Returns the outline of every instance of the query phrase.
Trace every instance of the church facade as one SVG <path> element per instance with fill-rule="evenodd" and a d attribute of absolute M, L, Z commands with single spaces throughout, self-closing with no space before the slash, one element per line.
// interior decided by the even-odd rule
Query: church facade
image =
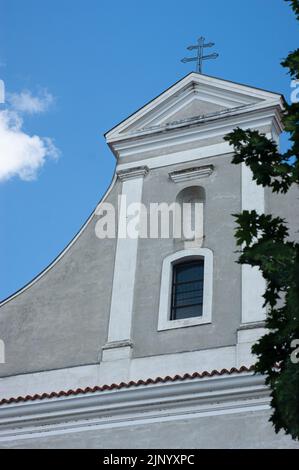
<path fill-rule="evenodd" d="M 192 72 L 107 133 L 105 137 L 116 159 L 116 168 L 110 187 L 82 229 L 55 261 L 30 283 L 0 305 L 0 334 L 5 350 L 5 361 L 0 366 L 0 448 L 292 448 L 297 446 L 287 435 L 276 435 L 268 420 L 271 414 L 269 392 L 262 377 L 253 373 L 254 358 L 250 348 L 264 332 L 265 311 L 262 296 L 265 284 L 259 270 L 237 263 L 234 214 L 246 209 L 275 214 L 287 219 L 291 238 L 298 240 L 299 210 L 299 191 L 295 187 L 285 195 L 275 195 L 267 189 L 256 185 L 246 165 L 231 165 L 233 150 L 222 138 L 236 127 L 257 129 L 278 142 L 282 127 L 283 97 L 278 94 Z M 175 227 L 181 226 L 178 216 L 179 209 L 189 204 L 191 208 L 186 218 L 199 229 L 195 236 L 182 230 L 180 234 L 149 233 L 148 214 L 144 217 L 136 208 L 139 203 L 146 210 L 153 206 L 160 217 L 166 207 Z M 108 228 L 107 218 L 109 207 L 118 209 L 115 230 Z M 127 236 L 129 209 L 134 217 L 134 236 Z"/>

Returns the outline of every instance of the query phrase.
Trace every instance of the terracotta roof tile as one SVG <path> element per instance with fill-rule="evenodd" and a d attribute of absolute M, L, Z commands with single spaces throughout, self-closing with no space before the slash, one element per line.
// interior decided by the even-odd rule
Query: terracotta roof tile
<path fill-rule="evenodd" d="M 93 387 L 80 388 L 73 390 L 55 392 L 38 394 L 7 398 L 9 399 L 4 398 L 0 400 L 0 406 L 10 404 L 31 401 L 64 397 L 65 396 L 74 396 L 111 390 L 119 390 L 125 388 L 143 386 L 151 384 L 155 384 L 172 382 L 204 378 L 209 377 L 237 374 L 254 371 L 254 366 L 249 367 L 243 366 L 239 368 L 234 367 L 230 369 L 214 370 L 210 372 L 206 371 L 199 373 L 198 371 L 191 374 L 187 373 L 183 375 L 179 375 L 162 377 L 156 377 L 155 379 L 149 378 L 145 380 L 141 379 L 137 381 L 122 382 L 118 384 L 114 383 L 110 385 L 97 386 Z"/>

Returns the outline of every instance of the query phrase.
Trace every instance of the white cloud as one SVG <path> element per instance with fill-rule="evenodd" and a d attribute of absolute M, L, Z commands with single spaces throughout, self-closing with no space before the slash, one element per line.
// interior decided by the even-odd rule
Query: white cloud
<path fill-rule="evenodd" d="M 44 112 L 48 110 L 49 106 L 53 103 L 54 99 L 52 95 L 46 90 L 41 91 L 38 96 L 33 96 L 31 92 L 27 90 L 25 90 L 20 93 L 12 93 L 8 94 L 7 99 L 13 109 L 18 112 L 32 114 Z"/>
<path fill-rule="evenodd" d="M 22 113 L 31 113 L 29 114 L 44 112 L 53 100 L 53 96 L 45 92 L 41 95 L 35 98 L 30 92 L 26 91 L 19 94 L 10 94 L 9 99 L 10 107 L 0 111 L 0 181 L 4 181 L 16 176 L 24 180 L 28 181 L 36 178 L 38 170 L 42 167 L 48 158 L 58 158 L 60 152 L 55 146 L 52 139 L 28 134 L 23 130 L 23 122 Z"/>

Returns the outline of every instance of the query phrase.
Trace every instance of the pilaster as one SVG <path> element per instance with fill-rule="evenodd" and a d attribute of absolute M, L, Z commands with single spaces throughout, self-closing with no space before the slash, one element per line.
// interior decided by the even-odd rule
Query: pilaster
<path fill-rule="evenodd" d="M 130 238 L 127 233 L 126 227 L 127 219 L 127 209 L 131 204 L 142 203 L 142 196 L 143 180 L 148 172 L 148 168 L 144 166 L 137 167 L 119 171 L 117 175 L 122 183 L 122 196 L 120 204 L 119 213 L 117 243 L 115 261 L 111 305 L 107 345 L 103 347 L 102 361 L 120 360 L 130 358 L 133 345 L 131 339 L 131 332 L 134 294 L 138 244 L 138 237 Z M 135 218 L 137 226 L 139 221 Z"/>

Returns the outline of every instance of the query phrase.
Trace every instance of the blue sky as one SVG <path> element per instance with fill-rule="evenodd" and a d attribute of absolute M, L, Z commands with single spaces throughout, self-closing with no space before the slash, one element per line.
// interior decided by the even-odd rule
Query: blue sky
<path fill-rule="evenodd" d="M 218 59 L 205 64 L 204 72 L 215 76 L 283 93 L 288 100 L 290 93 L 290 79 L 278 63 L 298 44 L 298 27 L 290 8 L 283 0 L 215 0 L 211 2 L 200 0 L 107 1 L 103 0 L 0 0 L 0 78 L 5 81 L 11 111 L 22 119 L 22 132 L 27 136 L 37 135 L 39 150 L 50 144 L 53 155 L 46 158 L 36 175 L 17 174 L 0 180 L 0 299 L 5 298 L 28 282 L 49 264 L 73 237 L 90 214 L 105 191 L 112 177 L 115 161 L 103 138 L 105 132 L 193 69 L 193 64 L 183 64 L 179 61 L 186 53 L 185 47 L 201 35 L 216 43 L 214 50 L 221 54 Z M 0 111 L 6 109 L 6 105 L 0 105 Z M 42 140 L 43 136 L 52 140 Z"/>

